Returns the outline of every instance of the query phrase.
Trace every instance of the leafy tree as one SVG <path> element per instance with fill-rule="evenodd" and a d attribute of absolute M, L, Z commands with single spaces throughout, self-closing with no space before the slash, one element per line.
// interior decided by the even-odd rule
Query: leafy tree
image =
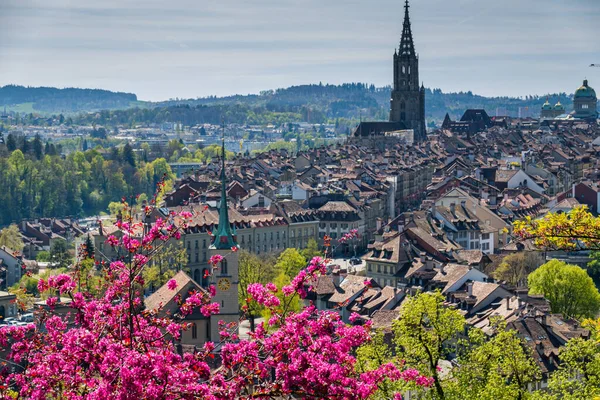
<path fill-rule="evenodd" d="M 17 144 L 15 136 L 12 134 L 8 134 L 6 140 L 6 145 L 9 152 L 16 150 L 17 146 Z"/>
<path fill-rule="evenodd" d="M 66 240 L 62 239 L 57 239 L 52 243 L 50 251 L 50 256 L 52 263 L 54 263 L 56 267 L 61 268 L 68 266 L 72 260 Z"/>
<path fill-rule="evenodd" d="M 525 283 L 528 275 L 541 265 L 543 264 L 543 257 L 537 252 L 524 251 L 508 255 L 502 260 L 502 262 L 493 273 L 494 278 L 507 282 L 513 285 L 519 285 Z"/>
<path fill-rule="evenodd" d="M 600 287 L 600 251 L 593 251 L 590 255 L 591 260 L 587 265 L 587 271 L 590 276 L 594 281 L 596 285 Z"/>
<path fill-rule="evenodd" d="M 460 400 L 466 400 L 474 398 L 474 393 L 478 399 L 493 399 L 520 400 L 528 398 L 528 385 L 541 377 L 541 373 L 531 354 L 531 352 L 513 330 L 506 330 L 506 324 L 503 320 L 491 321 L 494 326 L 494 332 L 491 338 L 478 329 L 470 329 L 465 351 L 458 359 L 458 366 L 452 370 L 451 379 L 446 380 L 448 398 Z"/>
<path fill-rule="evenodd" d="M 529 275 L 528 281 L 531 294 L 542 294 L 545 298 L 549 300 L 551 307 L 553 313 L 559 313 L 569 318 L 595 317 L 600 309 L 600 294 L 586 271 L 575 265 L 569 265 L 563 262 L 556 260 L 551 260 Z"/>
<path fill-rule="evenodd" d="M 46 251 L 41 251 L 37 253 L 36 257 L 36 261 L 41 262 L 49 262 L 51 259 L 50 252 Z"/>
<path fill-rule="evenodd" d="M 83 245 L 83 249 L 85 253 L 85 258 L 89 258 L 93 259 L 95 254 L 95 248 L 91 235 L 88 234 L 85 239 L 85 241 Z"/>
<path fill-rule="evenodd" d="M 544 218 L 534 220 L 530 217 L 515 222 L 513 233 L 518 240 L 532 240 L 537 247 L 546 250 L 563 250 L 567 251 L 590 250 L 600 250 L 600 217 L 596 217 L 588 211 L 586 206 L 580 206 L 575 208 L 567 213 L 550 213 L 544 216 Z"/>
<path fill-rule="evenodd" d="M 307 243 L 307 247 L 306 248 L 301 250 L 300 253 L 306 260 L 311 260 L 315 257 L 322 257 L 323 253 L 319 250 L 319 247 L 317 242 L 314 238 L 310 238 Z"/>
<path fill-rule="evenodd" d="M 239 288 L 238 295 L 240 307 L 246 311 L 249 319 L 252 331 L 254 332 L 255 318 L 260 315 L 262 308 L 256 302 L 248 301 L 251 297 L 247 290 L 249 284 L 260 283 L 265 284 L 272 281 L 277 275 L 277 270 L 274 265 L 276 261 L 272 255 L 268 255 L 263 257 L 258 256 L 245 250 L 240 250 L 239 255 Z"/>
<path fill-rule="evenodd" d="M 11 225 L 1 230 L 0 231 L 0 247 L 4 246 L 14 251 L 20 251 L 24 248 L 24 244 L 19 230 L 17 224 L 11 224 Z"/>
<path fill-rule="evenodd" d="M 597 399 L 600 395 L 600 347 L 598 341 L 594 340 L 586 340 L 579 338 L 573 338 L 565 346 L 561 348 L 559 356 L 560 362 L 558 370 L 551 374 L 548 384 L 548 392 L 535 392 L 533 399 L 538 400 L 580 400 Z"/>
<path fill-rule="evenodd" d="M 305 268 L 307 262 L 305 258 L 299 253 L 297 249 L 293 248 L 287 248 L 278 256 L 277 262 L 275 266 L 280 272 L 289 277 L 294 277 L 299 273 L 301 269 Z"/>
<path fill-rule="evenodd" d="M 153 291 L 161 287 L 179 271 L 183 269 L 186 265 L 188 260 L 188 255 L 183 242 L 175 242 L 164 245 L 160 252 L 150 261 L 150 265 L 144 270 L 143 274 L 145 285 Z"/>
<path fill-rule="evenodd" d="M 132 146 L 128 143 L 126 143 L 123 148 L 122 151 L 122 157 L 123 161 L 127 163 L 133 167 L 137 166 L 136 165 L 135 157 Z"/>
<path fill-rule="evenodd" d="M 448 346 L 464 331 L 465 319 L 459 311 L 444 306 L 445 297 L 438 291 L 429 293 L 423 293 L 406 299 L 402 304 L 399 319 L 393 324 L 394 340 L 401 358 L 405 360 L 407 365 L 420 371 L 434 378 L 434 388 L 436 399 L 443 400 L 447 398 L 441 380 L 438 369 L 439 361 L 443 359 L 449 351 Z"/>
<path fill-rule="evenodd" d="M 43 145 L 40 137 L 39 134 L 36 134 L 33 140 L 31 146 L 32 144 L 33 153 L 36 159 L 39 160 L 43 157 Z"/>

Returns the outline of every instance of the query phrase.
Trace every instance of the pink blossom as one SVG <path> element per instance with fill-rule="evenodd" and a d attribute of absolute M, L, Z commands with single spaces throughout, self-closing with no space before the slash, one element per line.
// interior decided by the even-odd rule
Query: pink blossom
<path fill-rule="evenodd" d="M 212 256 L 211 256 L 208 263 L 214 266 L 218 265 L 223 259 L 223 256 L 219 255 L 220 254 L 216 254 Z"/>
<path fill-rule="evenodd" d="M 167 283 L 167 285 L 168 289 L 172 290 L 176 290 L 177 286 L 177 281 L 174 279 L 170 279 Z"/>

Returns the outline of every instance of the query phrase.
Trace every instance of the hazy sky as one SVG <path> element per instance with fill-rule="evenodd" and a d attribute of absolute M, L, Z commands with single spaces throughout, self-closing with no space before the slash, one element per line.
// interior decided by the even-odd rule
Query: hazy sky
<path fill-rule="evenodd" d="M 217 95 L 257 93 L 261 90 L 311 83 L 364 82 L 382 86 L 392 82 L 392 55 L 399 42 L 403 17 L 403 0 L 8 0 L 0 0 L 0 85 L 12 83 L 32 86 L 91 87 L 136 93 L 141 100 L 157 100 Z M 411 18 L 416 49 L 420 56 L 420 76 L 427 87 L 438 87 L 445 91 L 470 91 L 485 95 L 521 95 L 563 91 L 572 93 L 585 77 L 600 90 L 600 68 L 588 68 L 589 63 L 600 63 L 600 0 L 413 0 L 411 4 Z"/>

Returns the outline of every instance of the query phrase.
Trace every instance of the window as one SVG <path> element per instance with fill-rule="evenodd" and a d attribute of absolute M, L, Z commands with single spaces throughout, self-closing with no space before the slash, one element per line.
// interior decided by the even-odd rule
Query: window
<path fill-rule="evenodd" d="M 581 108 L 584 109 L 588 109 L 589 107 L 589 105 L 587 104 L 582 104 Z"/>
<path fill-rule="evenodd" d="M 342 229 L 346 229 L 348 228 L 348 224 L 346 223 L 342 223 L 341 226 Z"/>
<path fill-rule="evenodd" d="M 295 236 L 295 230 L 292 229 L 290 232 L 290 238 L 294 238 Z"/>
<path fill-rule="evenodd" d="M 286 236 L 286 232 L 284 231 L 283 230 L 282 236 L 285 241 Z"/>
<path fill-rule="evenodd" d="M 258 207 L 262 208 L 265 207 L 265 201 L 264 196 L 259 196 L 258 201 Z"/>
<path fill-rule="evenodd" d="M 368 271 L 370 271 L 371 273 L 372 269 L 372 264 L 369 263 L 368 266 Z"/>
<path fill-rule="evenodd" d="M 191 242 L 189 241 L 187 241 L 187 249 L 189 250 L 191 247 Z"/>
<path fill-rule="evenodd" d="M 192 326 L 192 339 L 197 339 L 197 327 L 196 323 L 193 323 Z"/>
<path fill-rule="evenodd" d="M 488 243 L 482 243 L 481 245 L 481 249 L 482 251 L 486 251 L 490 249 L 490 244 Z"/>
<path fill-rule="evenodd" d="M 304 231 L 304 236 L 308 236 L 308 228 L 305 228 Z"/>
<path fill-rule="evenodd" d="M 337 229 L 337 223 L 331 223 L 330 226 L 331 229 Z"/>
<path fill-rule="evenodd" d="M 207 260 L 207 255 L 206 251 L 204 252 L 203 253 L 203 262 L 206 262 Z"/>
<path fill-rule="evenodd" d="M 210 325 L 209 321 L 208 320 L 205 326 L 206 326 L 206 336 L 207 340 L 210 340 L 211 339 L 210 332 Z"/>
<path fill-rule="evenodd" d="M 326 224 L 324 223 L 319 223 L 319 227 L 320 229 L 324 229 L 326 228 Z"/>
<path fill-rule="evenodd" d="M 379 264 L 377 264 L 377 272 L 380 273 L 381 273 L 381 265 Z"/>
<path fill-rule="evenodd" d="M 206 248 L 206 239 L 203 239 L 203 248 Z"/>
<path fill-rule="evenodd" d="M 280 238 L 280 234 L 279 230 L 276 234 L 276 239 L 279 240 Z"/>
<path fill-rule="evenodd" d="M 199 255 L 197 252 L 195 255 L 195 261 L 196 263 L 199 262 Z"/>
<path fill-rule="evenodd" d="M 195 240 L 195 247 L 196 249 L 199 248 L 199 241 L 197 240 Z"/>
<path fill-rule="evenodd" d="M 260 234 L 257 234 L 257 242 L 260 242 Z"/>
<path fill-rule="evenodd" d="M 314 235 L 314 227 L 311 227 L 310 230 L 310 234 L 313 235 Z"/>
<path fill-rule="evenodd" d="M 227 275 L 228 271 L 227 270 L 227 260 L 225 259 L 224 258 L 221 262 L 221 275 Z"/>
<path fill-rule="evenodd" d="M 265 231 L 263 235 L 263 240 L 266 241 L 267 241 L 267 234 Z"/>
<path fill-rule="evenodd" d="M 325 235 L 325 232 L 319 232 L 319 238 L 323 239 Z"/>
<path fill-rule="evenodd" d="M 490 236 L 490 234 L 488 233 L 483 233 L 482 236 L 482 240 L 489 240 Z"/>
<path fill-rule="evenodd" d="M 332 239 L 337 239 L 337 232 L 331 232 L 330 235 Z"/>

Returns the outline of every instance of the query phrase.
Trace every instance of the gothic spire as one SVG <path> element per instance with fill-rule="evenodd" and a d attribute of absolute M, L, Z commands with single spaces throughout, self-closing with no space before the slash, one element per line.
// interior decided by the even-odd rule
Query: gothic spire
<path fill-rule="evenodd" d="M 227 186 L 225 166 L 225 142 L 224 121 L 223 123 L 222 130 L 223 130 L 221 155 L 222 167 L 220 176 L 221 184 L 221 198 L 219 210 L 219 220 L 217 229 L 214 235 L 213 247 L 216 249 L 226 250 L 231 248 L 237 246 L 234 234 L 231 227 L 228 215 L 227 196 Z"/>
<path fill-rule="evenodd" d="M 415 56 L 415 51 L 410 22 L 409 15 L 409 5 L 408 0 L 405 0 L 405 13 L 402 33 L 399 51 L 399 56 Z"/>

